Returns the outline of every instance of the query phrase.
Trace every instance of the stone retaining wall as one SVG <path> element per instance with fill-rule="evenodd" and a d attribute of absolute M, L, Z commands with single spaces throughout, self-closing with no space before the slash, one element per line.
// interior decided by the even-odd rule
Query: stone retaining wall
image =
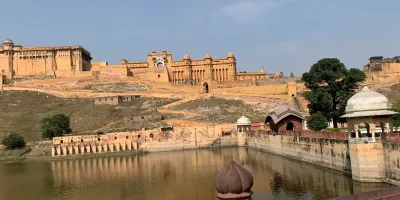
<path fill-rule="evenodd" d="M 293 136 L 269 135 L 263 135 L 261 136 L 248 136 L 246 142 L 248 147 L 256 148 L 280 155 L 315 164 L 345 172 L 351 172 L 351 165 L 349 149 L 347 140 L 324 139 L 320 138 L 310 138 Z"/>

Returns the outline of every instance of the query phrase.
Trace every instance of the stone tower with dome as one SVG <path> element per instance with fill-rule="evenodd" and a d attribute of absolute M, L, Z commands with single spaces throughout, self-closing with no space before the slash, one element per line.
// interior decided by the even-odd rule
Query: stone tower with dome
<path fill-rule="evenodd" d="M 346 114 L 340 117 L 347 119 L 349 138 L 349 150 L 351 161 L 352 179 L 363 182 L 380 182 L 384 181 L 385 175 L 385 152 L 382 138 L 386 138 L 389 137 L 393 130 L 392 121 L 392 116 L 398 113 L 392 111 L 389 101 L 385 96 L 377 92 L 371 90 L 367 87 L 364 87 L 360 92 L 354 95 L 348 100 L 346 108 Z M 361 134 L 360 128 L 368 129 L 365 135 Z"/>
<path fill-rule="evenodd" d="M 250 119 L 244 116 L 241 116 L 237 121 L 236 126 L 237 124 L 238 140 L 238 146 L 245 146 L 246 144 L 246 138 L 245 131 L 247 131 L 251 129 L 251 123 Z"/>
<path fill-rule="evenodd" d="M 346 108 L 346 114 L 340 117 L 347 119 L 348 128 L 350 141 L 357 142 L 366 140 L 370 142 L 374 142 L 380 139 L 381 135 L 389 134 L 393 130 L 392 121 L 392 116 L 398 113 L 392 111 L 392 109 L 387 97 L 377 92 L 371 90 L 365 86 L 361 91 L 350 98 L 347 103 Z M 361 126 L 367 129 L 366 137 L 361 137 L 359 130 Z M 376 138 L 377 127 L 379 127 L 381 134 Z"/>

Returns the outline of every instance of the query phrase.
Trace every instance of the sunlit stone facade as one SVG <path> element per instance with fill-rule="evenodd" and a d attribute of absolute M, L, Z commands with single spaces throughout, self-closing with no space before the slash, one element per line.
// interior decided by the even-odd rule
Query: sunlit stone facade
<path fill-rule="evenodd" d="M 20 45 L 16 45 L 12 40 L 7 39 L 0 46 L 0 73 L 5 75 L 8 78 L 15 78 L 31 76 L 41 76 L 64 77 L 69 77 L 77 75 L 81 72 L 86 71 L 90 71 L 91 65 L 90 63 L 92 59 L 90 53 L 81 46 L 57 46 L 29 47 L 24 47 Z"/>

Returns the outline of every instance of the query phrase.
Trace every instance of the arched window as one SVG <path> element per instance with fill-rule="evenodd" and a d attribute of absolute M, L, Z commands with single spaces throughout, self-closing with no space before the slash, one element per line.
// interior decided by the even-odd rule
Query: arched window
<path fill-rule="evenodd" d="M 293 131 L 294 129 L 294 124 L 292 122 L 288 122 L 286 128 L 287 131 Z"/>

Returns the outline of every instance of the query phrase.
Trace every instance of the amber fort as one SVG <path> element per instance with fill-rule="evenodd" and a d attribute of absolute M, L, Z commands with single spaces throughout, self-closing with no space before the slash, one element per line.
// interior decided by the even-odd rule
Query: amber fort
<path fill-rule="evenodd" d="M 195 85 L 205 81 L 230 82 L 248 80 L 254 81 L 269 78 L 278 78 L 283 77 L 283 72 L 267 74 L 262 66 L 258 72 L 237 72 L 236 59 L 233 53 L 229 52 L 225 58 L 213 58 L 208 52 L 202 59 L 192 59 L 189 55 L 185 55 L 179 60 L 173 60 L 172 53 L 164 50 L 158 52 L 154 50 L 145 57 L 145 61 L 139 62 L 122 59 L 120 65 L 109 65 L 107 61 L 101 62 L 92 62 L 92 57 L 89 51 L 81 46 L 54 46 L 32 47 L 26 47 L 16 44 L 11 40 L 7 38 L 0 46 L 0 68 L 1 72 L 7 79 L 27 77 L 80 77 L 96 75 L 99 76 L 107 76 L 123 78 L 128 77 L 134 77 L 140 79 L 147 79 L 152 81 L 181 84 Z"/>

